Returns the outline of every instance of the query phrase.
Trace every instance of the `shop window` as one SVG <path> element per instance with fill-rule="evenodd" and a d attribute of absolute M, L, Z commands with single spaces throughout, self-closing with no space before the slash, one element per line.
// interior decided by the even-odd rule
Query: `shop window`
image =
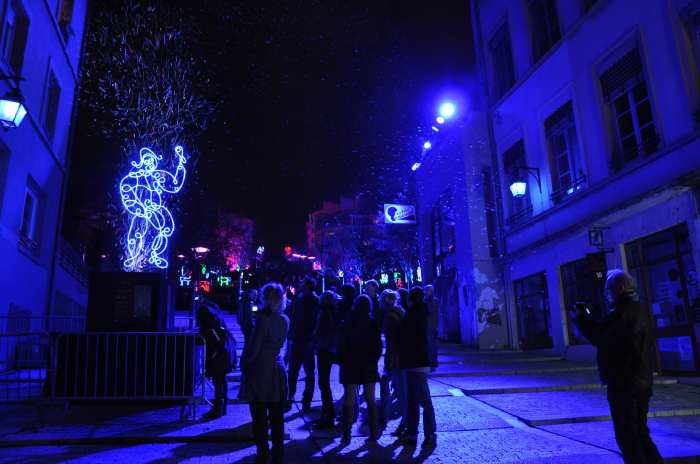
<path fill-rule="evenodd" d="M 494 94 L 497 99 L 504 95 L 515 83 L 515 77 L 512 53 L 508 23 L 506 21 L 494 35 L 489 44 L 490 52 L 493 65 L 493 80 Z"/>
<path fill-rule="evenodd" d="M 555 204 L 584 188 L 586 180 L 581 159 L 580 146 L 578 141 L 576 125 L 574 119 L 571 102 L 567 102 L 545 120 L 545 130 L 549 152 L 553 190 L 551 197 Z"/>
<path fill-rule="evenodd" d="M 652 107 L 639 49 L 634 47 L 605 71 L 600 77 L 601 86 L 606 104 L 611 116 L 615 141 L 612 163 L 614 169 L 619 169 L 644 155 L 655 153 L 660 143 L 660 139 L 656 129 Z"/>
<path fill-rule="evenodd" d="M 700 332 L 700 287 L 698 283 L 697 268 L 692 256 L 692 250 L 687 225 L 684 223 L 677 226 L 638 240 L 627 245 L 625 249 L 630 272 L 637 281 L 641 301 L 648 307 L 648 314 L 654 326 L 657 344 L 657 360 L 663 370 L 670 372 L 696 372 L 700 370 L 698 359 L 698 336 Z"/>
<path fill-rule="evenodd" d="M 543 272 L 535 275 L 514 281 L 515 302 L 518 319 L 518 324 L 520 347 L 527 350 L 534 349 L 547 349 L 553 347 L 553 341 L 550 332 L 550 312 L 546 280 L 546 276 Z"/>
<path fill-rule="evenodd" d="M 561 36 L 555 0 L 529 0 L 528 4 L 531 22 L 533 54 L 534 61 L 537 62 L 560 40 Z"/>
<path fill-rule="evenodd" d="M 567 317 L 567 328 L 570 346 L 590 343 L 580 332 L 577 326 L 571 317 L 570 311 L 578 301 L 585 303 L 594 319 L 600 319 L 606 312 L 605 283 L 607 270 L 604 253 L 595 253 L 581 259 L 562 265 L 560 269 L 562 282 L 562 291 Z"/>

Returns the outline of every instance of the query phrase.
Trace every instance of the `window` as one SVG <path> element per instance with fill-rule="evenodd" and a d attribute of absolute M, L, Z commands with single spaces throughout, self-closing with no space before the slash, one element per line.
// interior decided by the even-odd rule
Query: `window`
<path fill-rule="evenodd" d="M 490 258 L 498 256 L 497 217 L 496 204 L 493 186 L 491 169 L 487 167 L 482 170 L 482 179 L 486 222 L 488 239 L 489 253 Z"/>
<path fill-rule="evenodd" d="M 49 67 L 43 112 L 43 121 L 46 134 L 51 142 L 54 138 L 59 105 L 61 89 L 53 72 Z"/>
<path fill-rule="evenodd" d="M 56 15 L 61 32 L 65 42 L 67 42 L 71 35 L 73 35 L 73 31 L 71 25 L 73 16 L 74 4 L 74 0 L 59 0 L 58 5 L 57 13 Z"/>
<path fill-rule="evenodd" d="M 598 0 L 583 0 L 583 6 L 584 12 L 588 12 L 589 11 L 597 4 Z"/>
<path fill-rule="evenodd" d="M 493 66 L 493 77 L 494 93 L 496 98 L 500 98 L 513 86 L 515 79 L 510 37 L 508 24 L 506 21 L 499 29 L 491 40 L 489 45 L 490 49 Z"/>
<path fill-rule="evenodd" d="M 519 342 L 522 349 L 544 349 L 553 347 L 553 341 L 550 335 L 550 314 L 545 273 L 535 275 L 514 281 L 514 286 L 516 309 L 518 317 Z"/>
<path fill-rule="evenodd" d="M 27 16 L 19 4 L 16 0 L 9 0 L 6 4 L 5 14 L 2 26 L 2 55 L 5 60 L 10 66 L 13 72 L 17 75 L 21 74 L 27 38 L 29 23 Z"/>
<path fill-rule="evenodd" d="M 583 187 L 585 183 L 585 176 L 583 172 L 579 146 L 571 102 L 567 102 L 545 120 L 545 130 L 549 151 L 553 189 L 552 198 L 553 202 L 557 203 L 569 195 L 574 193 Z"/>
<path fill-rule="evenodd" d="M 20 230 L 21 236 L 32 241 L 36 241 L 37 231 L 38 200 L 38 196 L 31 188 L 27 188 L 25 193 Z"/>
<path fill-rule="evenodd" d="M 453 208 L 453 192 L 451 188 L 442 193 L 432 211 L 433 260 L 435 267 L 436 276 L 440 275 L 439 269 L 441 269 L 445 258 L 456 251 L 456 241 L 455 224 Z"/>
<path fill-rule="evenodd" d="M 628 52 L 601 75 L 600 80 L 604 98 L 610 111 L 616 143 L 612 161 L 613 168 L 617 170 L 621 168 L 626 164 L 637 159 L 641 155 L 647 155 L 656 151 L 659 145 L 659 137 L 657 133 L 640 54 L 637 47 Z"/>
<path fill-rule="evenodd" d="M 503 153 L 503 161 L 505 178 L 507 179 L 507 185 L 509 185 L 515 180 L 523 175 L 522 168 L 526 165 L 524 144 L 523 140 L 519 140 Z M 524 196 L 516 198 L 508 194 L 509 211 L 510 215 L 507 220 L 509 225 L 514 224 L 528 217 L 532 214 L 532 206 L 530 196 L 530 189 L 528 188 Z"/>
<path fill-rule="evenodd" d="M 589 344 L 588 340 L 583 337 L 575 323 L 571 318 L 570 309 L 578 302 L 585 302 L 594 319 L 599 319 L 605 314 L 606 302 L 604 291 L 607 269 L 604 253 L 593 253 L 584 258 L 568 263 L 561 266 L 562 290 L 567 318 L 567 327 L 570 345 Z"/>
<path fill-rule="evenodd" d="M 544 56 L 561 37 L 555 0 L 528 0 L 531 21 L 533 48 L 533 56 L 535 63 Z"/>

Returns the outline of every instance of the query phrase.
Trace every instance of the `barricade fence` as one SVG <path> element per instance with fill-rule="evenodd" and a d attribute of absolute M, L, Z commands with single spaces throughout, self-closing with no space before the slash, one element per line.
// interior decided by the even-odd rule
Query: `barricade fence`
<path fill-rule="evenodd" d="M 111 333 L 88 332 L 82 333 L 52 335 L 50 380 L 52 400 L 189 400 L 194 406 L 198 400 L 204 401 L 204 363 L 205 343 L 203 338 L 193 333 L 141 332 L 117 332 Z"/>

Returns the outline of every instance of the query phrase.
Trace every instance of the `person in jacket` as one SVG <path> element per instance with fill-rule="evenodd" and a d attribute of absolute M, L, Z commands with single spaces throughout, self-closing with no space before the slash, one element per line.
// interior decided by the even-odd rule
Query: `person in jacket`
<path fill-rule="evenodd" d="M 206 304 L 200 304 L 197 309 L 196 318 L 199 334 L 205 342 L 206 349 L 205 358 L 205 376 L 211 379 L 214 386 L 214 392 L 215 396 L 212 407 L 204 416 L 204 419 L 213 419 L 226 415 L 228 398 L 228 385 L 225 376 L 233 370 L 233 360 L 227 348 L 227 339 L 231 336 L 227 329 L 220 311 L 212 305 Z"/>
<path fill-rule="evenodd" d="M 337 303 L 337 296 L 332 291 L 325 291 L 320 298 L 320 307 L 314 332 L 314 342 L 318 371 L 318 386 L 321 393 L 322 407 L 321 417 L 313 424 L 318 428 L 328 428 L 335 426 L 335 414 L 330 379 L 331 368 L 336 355 L 336 346 L 339 330 L 339 317 Z"/>
<path fill-rule="evenodd" d="M 406 395 L 407 399 L 406 414 L 406 430 L 402 442 L 408 446 L 415 446 L 417 441 L 420 407 L 423 408 L 424 441 L 423 448 L 434 448 L 436 444 L 436 425 L 435 414 L 428 384 L 428 375 L 430 371 L 430 356 L 428 344 L 428 317 L 423 289 L 419 287 L 413 287 L 409 294 L 409 305 L 404 318 L 400 335 L 400 342 L 401 346 L 399 363 L 406 376 Z"/>
<path fill-rule="evenodd" d="M 358 387 L 363 386 L 365 399 L 368 409 L 370 435 L 367 443 L 374 443 L 378 440 L 377 407 L 375 401 L 375 385 L 379 378 L 377 366 L 382 351 L 381 335 L 378 327 L 371 317 L 371 299 L 366 295 L 361 295 L 356 298 L 351 311 L 341 329 L 341 339 L 339 352 L 340 374 L 340 382 L 344 388 L 342 423 L 342 444 L 347 445 L 350 441 L 352 425 L 354 421 L 354 412 Z"/>
<path fill-rule="evenodd" d="M 650 399 L 652 395 L 653 371 L 651 364 L 651 353 L 653 341 L 651 322 L 637 295 L 635 281 L 630 275 L 618 268 L 608 271 L 606 282 L 606 291 L 611 302 L 611 310 L 601 321 L 593 321 L 584 305 L 579 303 L 575 306 L 575 320 L 582 333 L 597 349 L 597 363 L 602 383 L 607 385 L 607 393 L 616 439 L 625 463 L 646 464 L 663 462 L 656 446 L 652 440 L 647 425 L 647 416 Z"/>
<path fill-rule="evenodd" d="M 285 410 L 290 410 L 295 397 L 299 372 L 303 364 L 305 376 L 305 386 L 302 399 L 302 410 L 307 413 L 311 407 L 315 383 L 315 363 L 313 345 L 313 333 L 317 318 L 319 302 L 318 297 L 315 293 L 316 281 L 308 276 L 303 282 L 301 289 L 290 309 L 289 354 L 289 398 Z"/>
<path fill-rule="evenodd" d="M 383 331 L 385 339 L 384 368 L 380 383 L 380 396 L 381 400 L 380 413 L 380 424 L 385 424 L 391 414 L 392 404 L 391 388 L 397 399 L 401 421 L 399 425 L 392 435 L 401 436 L 405 428 L 406 393 L 405 376 L 399 364 L 401 326 L 405 313 L 404 309 L 398 304 L 398 293 L 388 289 L 382 292 L 380 300 L 383 307 Z"/>
<path fill-rule="evenodd" d="M 281 463 L 283 458 L 283 438 L 284 406 L 288 396 L 287 373 L 280 353 L 286 341 L 289 325 L 289 319 L 281 312 L 285 305 L 285 292 L 281 285 L 274 283 L 269 283 L 262 288 L 262 310 L 258 311 L 250 343 L 245 346 L 241 360 L 242 375 L 239 398 L 248 402 L 253 425 L 253 431 L 256 448 L 256 463 L 265 463 L 270 456 L 268 445 L 268 425 L 271 431 L 272 445 L 272 463 Z"/>
<path fill-rule="evenodd" d="M 434 294 L 434 289 L 433 285 L 426 285 L 424 289 L 425 295 L 426 306 L 428 317 L 427 325 L 428 335 L 428 344 L 431 369 L 434 371 L 438 366 L 438 351 L 437 347 L 438 327 L 438 301 Z"/>

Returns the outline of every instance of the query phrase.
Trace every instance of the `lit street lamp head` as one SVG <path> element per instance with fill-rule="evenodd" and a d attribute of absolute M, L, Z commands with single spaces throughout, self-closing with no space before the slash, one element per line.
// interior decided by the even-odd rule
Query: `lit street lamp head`
<path fill-rule="evenodd" d="M 423 148 L 426 150 L 430 150 L 432 147 L 432 145 L 430 141 L 426 141 L 425 143 L 424 141 Z"/>
<path fill-rule="evenodd" d="M 521 179 L 517 179 L 511 183 L 510 188 L 511 193 L 513 197 L 518 198 L 522 197 L 526 194 L 527 183 Z"/>
<path fill-rule="evenodd" d="M 23 103 L 23 99 L 18 89 L 15 88 L 6 93 L 0 100 L 0 124 L 5 128 L 17 128 L 22 122 L 27 113 L 26 108 Z"/>
<path fill-rule="evenodd" d="M 439 112 L 440 116 L 444 118 L 446 120 L 452 118 L 456 112 L 456 107 L 454 103 L 450 102 L 445 102 L 440 105 Z"/>

